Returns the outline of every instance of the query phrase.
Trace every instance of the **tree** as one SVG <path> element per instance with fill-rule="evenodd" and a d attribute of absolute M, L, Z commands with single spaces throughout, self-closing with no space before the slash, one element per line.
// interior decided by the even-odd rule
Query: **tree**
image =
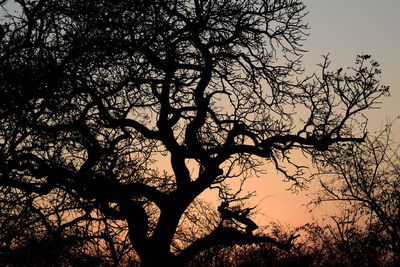
<path fill-rule="evenodd" d="M 346 228 L 355 224 L 360 224 L 366 227 L 365 231 L 374 239 L 374 245 L 385 250 L 388 256 L 394 265 L 398 265 L 400 261 L 400 163 L 399 144 L 394 141 L 392 135 L 393 121 L 377 134 L 366 139 L 366 143 L 338 146 L 321 156 L 319 179 L 322 189 L 316 202 L 318 204 L 328 201 L 337 201 L 340 205 L 341 216 L 333 217 L 340 229 L 345 232 Z"/>
<path fill-rule="evenodd" d="M 126 226 L 123 222 L 107 220 L 104 216 L 91 212 L 91 217 L 87 214 L 79 214 L 75 205 L 68 200 L 64 194 L 51 194 L 35 197 L 31 194 L 26 194 L 17 190 L 3 187 L 1 192 L 0 207 L 0 265 L 5 266 L 74 266 L 83 264 L 87 266 L 119 266 L 123 264 L 127 266 L 134 266 L 131 261 L 138 261 L 127 239 Z"/>
<path fill-rule="evenodd" d="M 389 88 L 380 85 L 378 64 L 364 55 L 357 58 L 356 66 L 347 72 L 330 72 L 328 58 L 321 65 L 321 74 L 307 77 L 301 74 L 302 40 L 307 36 L 308 26 L 302 21 L 306 13 L 304 4 L 299 0 L 272 1 L 268 0 L 157 0 L 143 1 L 123 0 L 115 2 L 100 0 L 79 1 L 20 0 L 2 2 L 0 61 L 0 186 L 10 188 L 36 199 L 54 196 L 76 211 L 62 215 L 61 220 L 74 222 L 76 226 L 97 220 L 99 214 L 111 221 L 123 221 L 128 225 L 130 242 L 141 259 L 143 266 L 153 266 L 160 260 L 166 265 L 184 265 L 196 254 L 212 246 L 272 242 L 283 248 L 291 247 L 266 236 L 256 236 L 249 227 L 247 233 L 234 225 L 223 223 L 176 254 L 172 253 L 170 247 L 182 215 L 192 202 L 209 187 L 219 188 L 224 201 L 231 202 L 239 196 L 226 191 L 223 182 L 228 179 L 242 179 L 261 172 L 269 162 L 296 185 L 301 185 L 301 167 L 291 162 L 290 151 L 325 151 L 333 144 L 340 142 L 360 142 L 364 140 L 363 130 L 355 131 L 361 111 L 375 107 L 381 96 L 386 95 Z M 52 222 L 55 218 L 47 208 L 52 202 L 33 201 L 33 206 Z M 249 212 L 229 210 L 239 214 L 243 223 Z M 293 164 L 292 173 L 286 164 Z"/>

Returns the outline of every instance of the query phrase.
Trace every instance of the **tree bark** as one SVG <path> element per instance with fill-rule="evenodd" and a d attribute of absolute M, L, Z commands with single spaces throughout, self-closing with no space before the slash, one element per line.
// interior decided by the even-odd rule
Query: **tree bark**
<path fill-rule="evenodd" d="M 149 245 L 143 252 L 140 256 L 141 260 L 141 267 L 159 267 L 157 266 L 174 267 L 179 266 L 176 260 L 176 256 L 171 253 L 169 249 L 169 247 L 161 247 L 158 243 L 157 245 L 156 241 L 154 242 L 149 243 Z"/>

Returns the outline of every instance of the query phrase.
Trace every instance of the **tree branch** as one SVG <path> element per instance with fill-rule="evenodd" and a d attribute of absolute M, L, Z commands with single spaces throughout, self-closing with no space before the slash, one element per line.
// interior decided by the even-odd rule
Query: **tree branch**
<path fill-rule="evenodd" d="M 184 264 L 191 260 L 194 256 L 203 251 L 219 245 L 229 246 L 238 245 L 246 245 L 263 243 L 267 243 L 272 244 L 285 251 L 290 251 L 292 246 L 291 242 L 300 235 L 292 236 L 285 242 L 281 242 L 273 238 L 267 236 L 251 235 L 246 234 L 239 230 L 233 228 L 223 227 L 218 227 L 211 233 L 197 240 L 189 246 L 182 251 L 178 256 L 178 261 Z"/>

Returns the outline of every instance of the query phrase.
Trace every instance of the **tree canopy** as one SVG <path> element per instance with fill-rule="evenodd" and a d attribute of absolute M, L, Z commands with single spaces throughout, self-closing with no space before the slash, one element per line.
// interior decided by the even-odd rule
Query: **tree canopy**
<path fill-rule="evenodd" d="M 376 107 L 381 97 L 388 93 L 388 87 L 381 85 L 379 65 L 367 55 L 358 56 L 354 67 L 330 71 L 328 57 L 321 63 L 321 73 L 305 76 L 301 67 L 302 43 L 308 33 L 308 25 L 303 22 L 307 7 L 299 0 L 152 0 L 90 1 L 18 0 L 1 2 L 0 39 L 0 198 L 4 201 L 13 198 L 32 207 L 48 225 L 57 224 L 62 231 L 103 220 L 126 223 L 131 244 L 141 259 L 144 266 L 153 266 L 160 258 L 168 266 L 183 265 L 199 252 L 220 244 L 272 242 L 283 248 L 290 247 L 267 236 L 260 236 L 222 222 L 236 218 L 221 218 L 221 223 L 177 253 L 172 253 L 171 244 L 182 216 L 194 200 L 209 187 L 218 187 L 227 213 L 234 214 L 229 204 L 237 197 L 226 191 L 222 183 L 228 178 L 240 179 L 252 171 L 263 171 L 263 163 L 270 162 L 290 180 L 300 185 L 301 167 L 292 162 L 287 155 L 294 150 L 307 152 L 328 150 L 332 144 L 340 142 L 361 142 L 366 137 L 360 114 L 365 110 Z M 157 166 L 161 158 L 168 159 L 170 167 Z M 284 164 L 292 164 L 298 170 L 292 173 L 286 170 Z M 237 214 L 251 221 L 244 209 Z M 238 225 L 248 226 L 244 220 Z"/>

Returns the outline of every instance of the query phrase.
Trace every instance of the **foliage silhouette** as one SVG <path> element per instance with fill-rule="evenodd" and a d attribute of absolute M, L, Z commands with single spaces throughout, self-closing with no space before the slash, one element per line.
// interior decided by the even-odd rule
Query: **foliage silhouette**
<path fill-rule="evenodd" d="M 318 160 L 320 171 L 318 176 L 322 189 L 314 203 L 319 204 L 329 201 L 337 201 L 341 212 L 340 216 L 332 216 L 340 231 L 346 233 L 348 227 L 355 225 L 364 225 L 368 234 L 374 241 L 374 246 L 387 250 L 387 257 L 396 264 L 400 264 L 400 163 L 399 144 L 393 140 L 392 127 L 397 121 L 393 121 L 375 135 L 367 138 L 365 143 L 342 146 L 337 146 L 328 152 L 323 153 Z"/>
<path fill-rule="evenodd" d="M 59 199 L 65 196 L 49 194 L 45 197 L 33 198 L 15 190 L 6 191 L 7 188 L 2 188 L 0 206 L 0 266 L 117 266 L 138 261 L 126 237 L 126 225 L 121 222 L 114 222 L 98 216 L 91 222 L 82 223 L 82 217 L 75 213 L 76 208 L 69 202 L 64 202 Z M 35 202 L 39 203 L 43 206 L 36 207 Z M 132 263 L 125 266 L 134 266 Z"/>
<path fill-rule="evenodd" d="M 16 201 L 31 201 L 30 205 L 49 225 L 62 226 L 62 232 L 85 226 L 94 230 L 98 221 L 126 223 L 131 244 L 140 257 L 143 266 L 155 266 L 160 261 L 166 266 L 184 265 L 201 251 L 223 244 L 272 243 L 284 248 L 290 248 L 289 240 L 281 242 L 267 236 L 255 235 L 231 224 L 222 223 L 178 252 L 172 253 L 171 245 L 181 217 L 196 198 L 208 188 L 218 188 L 223 201 L 233 202 L 241 197 L 230 192 L 224 184 L 226 178 L 244 179 L 263 170 L 269 162 L 297 186 L 302 186 L 302 168 L 291 161 L 290 152 L 297 149 L 306 152 L 325 151 L 337 142 L 360 142 L 364 140 L 364 129 L 356 130 L 362 111 L 375 107 L 381 97 L 387 94 L 388 88 L 379 84 L 379 66 L 366 55 L 359 56 L 355 66 L 346 72 L 328 70 L 329 60 L 325 57 L 320 74 L 307 77 L 301 75 L 302 40 L 307 36 L 308 26 L 302 21 L 306 13 L 304 4 L 299 0 L 272 1 L 268 0 L 179 0 L 119 1 L 91 0 L 87 1 L 19 0 L 1 2 L 2 10 L 0 56 L 0 184 L 5 191 L 13 189 L 24 196 Z M 285 168 L 287 164 L 293 164 L 294 173 Z M 169 168 L 160 166 L 168 159 Z"/>
<path fill-rule="evenodd" d="M 376 234 L 356 225 L 352 225 L 348 224 L 345 231 L 332 224 L 321 225 L 314 222 L 292 229 L 290 229 L 278 223 L 272 223 L 262 231 L 279 240 L 284 240 L 295 233 L 301 233 L 301 238 L 295 240 L 292 248 L 290 252 L 278 249 L 277 247 L 267 243 L 230 247 L 217 247 L 204 251 L 195 257 L 194 260 L 187 266 L 217 266 L 221 267 L 254 266 L 343 266 L 353 267 L 360 266 L 397 266 L 396 262 L 390 257 L 390 253 L 387 249 L 376 244 Z"/>

